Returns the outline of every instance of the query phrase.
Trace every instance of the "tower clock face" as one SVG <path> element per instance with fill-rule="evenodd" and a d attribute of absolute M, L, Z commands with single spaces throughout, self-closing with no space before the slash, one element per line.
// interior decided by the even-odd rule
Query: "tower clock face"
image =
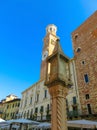
<path fill-rule="evenodd" d="M 42 60 L 45 60 L 46 59 L 48 55 L 48 51 L 45 51 L 42 56 Z"/>

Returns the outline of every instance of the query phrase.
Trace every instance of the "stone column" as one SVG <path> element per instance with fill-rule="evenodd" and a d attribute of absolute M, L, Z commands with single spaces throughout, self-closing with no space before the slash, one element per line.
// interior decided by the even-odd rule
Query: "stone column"
<path fill-rule="evenodd" d="M 60 84 L 58 85 L 57 85 L 49 87 L 49 91 L 52 99 L 52 106 L 51 110 L 52 108 L 51 125 L 52 123 L 51 129 L 54 130 L 67 130 L 67 121 L 66 106 L 66 102 L 67 88 L 63 86 Z"/>
<path fill-rule="evenodd" d="M 52 130 L 67 130 L 67 122 L 66 105 L 66 98 L 67 94 L 68 86 L 71 86 L 72 82 L 71 84 L 70 76 L 69 63 L 69 58 L 66 57 L 63 52 L 59 43 L 59 38 L 56 42 L 56 46 L 55 47 L 52 55 L 48 56 L 47 61 L 47 65 L 50 64 L 50 73 L 47 68 L 47 71 L 45 83 L 45 86 L 46 84 L 48 88 L 52 99 L 52 111 L 51 116 Z M 68 75 L 67 76 L 67 71 L 68 71 Z M 67 69 L 68 67 L 68 70 Z"/>

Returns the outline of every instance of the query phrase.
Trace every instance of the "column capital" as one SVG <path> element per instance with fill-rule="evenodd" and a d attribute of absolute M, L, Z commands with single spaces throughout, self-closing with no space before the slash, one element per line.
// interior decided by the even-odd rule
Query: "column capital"
<path fill-rule="evenodd" d="M 49 88 L 49 92 L 50 92 L 52 98 L 54 98 L 61 97 L 66 98 L 67 92 L 68 92 L 68 88 L 66 87 L 64 87 L 60 85 L 55 85 L 57 86 L 53 86 Z"/>

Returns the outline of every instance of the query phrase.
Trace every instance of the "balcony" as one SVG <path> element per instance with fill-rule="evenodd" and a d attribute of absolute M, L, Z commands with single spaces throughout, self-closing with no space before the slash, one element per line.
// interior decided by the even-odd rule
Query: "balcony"
<path fill-rule="evenodd" d="M 77 110 L 73 110 L 75 111 L 71 111 L 67 112 L 67 116 L 70 117 L 78 117 L 79 115 L 79 111 Z"/>
<path fill-rule="evenodd" d="M 50 121 L 51 119 L 51 114 L 47 113 L 45 116 L 42 111 L 39 116 L 38 113 L 31 114 L 29 119 L 30 119 L 37 121 L 41 121 L 39 122 L 44 121 Z"/>
<path fill-rule="evenodd" d="M 77 107 L 78 105 L 78 103 L 74 103 L 73 102 L 72 107 Z"/>
<path fill-rule="evenodd" d="M 51 119 L 51 115 L 45 115 L 47 116 L 41 115 L 43 116 L 38 116 L 34 119 L 37 121 L 50 121 Z"/>

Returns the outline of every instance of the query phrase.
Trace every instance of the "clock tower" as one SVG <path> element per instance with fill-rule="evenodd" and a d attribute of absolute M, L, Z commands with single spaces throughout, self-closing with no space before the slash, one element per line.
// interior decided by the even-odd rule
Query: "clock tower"
<path fill-rule="evenodd" d="M 47 66 L 46 64 L 47 64 L 46 60 L 47 56 L 51 55 L 52 54 L 56 44 L 57 39 L 58 39 L 60 38 L 56 36 L 57 28 L 54 24 L 51 24 L 47 26 L 46 29 L 46 35 L 44 39 L 44 43 L 42 53 L 42 57 L 41 68 L 40 79 L 45 79 Z M 50 69 L 50 66 L 49 67 Z"/>

